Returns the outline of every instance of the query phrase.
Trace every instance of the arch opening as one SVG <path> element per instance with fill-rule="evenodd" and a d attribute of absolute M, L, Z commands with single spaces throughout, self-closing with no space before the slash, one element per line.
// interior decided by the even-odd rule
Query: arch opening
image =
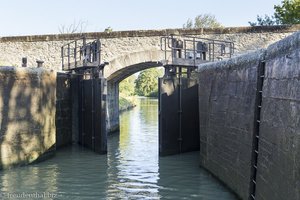
<path fill-rule="evenodd" d="M 162 67 L 163 65 L 161 61 L 145 61 L 147 62 L 142 62 L 127 66 L 120 69 L 111 74 L 107 79 L 107 95 L 108 93 L 107 100 L 107 131 L 110 132 L 114 132 L 119 130 L 119 83 L 123 80 L 132 75 L 138 72 L 148 69 L 158 67 Z"/>

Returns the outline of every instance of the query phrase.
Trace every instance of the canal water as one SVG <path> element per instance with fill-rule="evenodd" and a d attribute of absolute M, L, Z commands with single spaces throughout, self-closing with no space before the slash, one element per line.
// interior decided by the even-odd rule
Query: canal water
<path fill-rule="evenodd" d="M 199 167 L 199 152 L 185 153 L 186 154 L 164 157 L 158 157 L 158 101 L 155 99 L 141 98 L 137 107 L 129 111 L 123 112 L 120 117 L 120 134 L 113 134 L 108 137 L 108 155 L 98 155 L 79 146 L 74 146 L 58 150 L 55 157 L 46 161 L 33 165 L 1 171 L 0 174 L 0 199 L 70 199 L 74 200 L 95 199 L 169 199 L 173 200 L 180 199 L 217 200 L 236 200 L 235 196 L 214 178 L 204 170 Z"/>

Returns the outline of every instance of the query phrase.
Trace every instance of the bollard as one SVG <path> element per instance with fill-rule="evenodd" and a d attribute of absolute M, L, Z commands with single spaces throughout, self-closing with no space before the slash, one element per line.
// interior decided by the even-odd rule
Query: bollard
<path fill-rule="evenodd" d="M 22 60 L 22 67 L 27 67 L 27 57 L 23 57 Z"/>
<path fill-rule="evenodd" d="M 35 61 L 37 62 L 37 66 L 38 68 L 43 67 L 43 65 L 44 61 L 40 60 Z"/>

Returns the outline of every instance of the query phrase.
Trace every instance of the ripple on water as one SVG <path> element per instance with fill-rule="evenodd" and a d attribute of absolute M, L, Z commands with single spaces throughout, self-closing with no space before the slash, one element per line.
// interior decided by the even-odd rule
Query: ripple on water
<path fill-rule="evenodd" d="M 157 100 L 151 99 L 140 99 L 140 106 L 128 112 L 124 112 L 120 117 L 121 123 L 121 133 L 108 136 L 108 155 L 99 155 L 78 146 L 69 147 L 59 150 L 54 158 L 38 164 L 25 167 L 17 168 L 0 172 L 2 199 L 7 199 L 5 194 L 10 193 L 16 193 L 51 192 L 58 195 L 56 199 L 68 200 L 103 199 L 176 199 L 235 200 L 235 196 L 211 176 L 204 170 L 198 167 L 199 152 L 195 152 L 166 157 L 158 158 L 158 125 Z"/>

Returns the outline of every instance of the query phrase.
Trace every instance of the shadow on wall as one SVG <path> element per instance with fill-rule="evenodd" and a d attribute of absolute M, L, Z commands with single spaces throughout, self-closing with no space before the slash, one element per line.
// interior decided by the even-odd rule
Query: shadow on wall
<path fill-rule="evenodd" d="M 8 168 L 12 166 L 27 164 L 36 161 L 42 155 L 55 149 L 55 117 L 56 73 L 42 69 L 35 69 L 7 67 L 0 67 L 0 168 Z"/>
<path fill-rule="evenodd" d="M 300 31 L 288 37 L 271 45 L 265 50 L 255 52 L 224 61 L 200 65 L 198 70 L 199 86 L 200 147 L 200 163 L 228 186 L 239 196 L 243 199 L 265 199 L 280 200 L 284 199 L 299 200 L 300 196 L 299 184 L 300 176 L 300 134 L 300 89 L 300 68 L 299 64 L 300 46 Z"/>
<path fill-rule="evenodd" d="M 78 117 L 76 111 L 72 111 L 71 91 L 70 84 L 70 78 L 68 74 L 62 73 L 57 73 L 56 82 L 56 117 L 55 115 L 56 121 L 55 123 L 56 127 L 56 149 L 72 144 L 72 114 L 75 114 L 75 119 L 79 118 Z M 72 94 L 76 95 L 78 91 L 77 91 L 75 87 L 75 94 Z M 76 98 L 74 95 L 74 101 Z M 74 127 L 76 123 L 74 121 Z M 78 128 L 73 128 L 76 129 Z"/>

